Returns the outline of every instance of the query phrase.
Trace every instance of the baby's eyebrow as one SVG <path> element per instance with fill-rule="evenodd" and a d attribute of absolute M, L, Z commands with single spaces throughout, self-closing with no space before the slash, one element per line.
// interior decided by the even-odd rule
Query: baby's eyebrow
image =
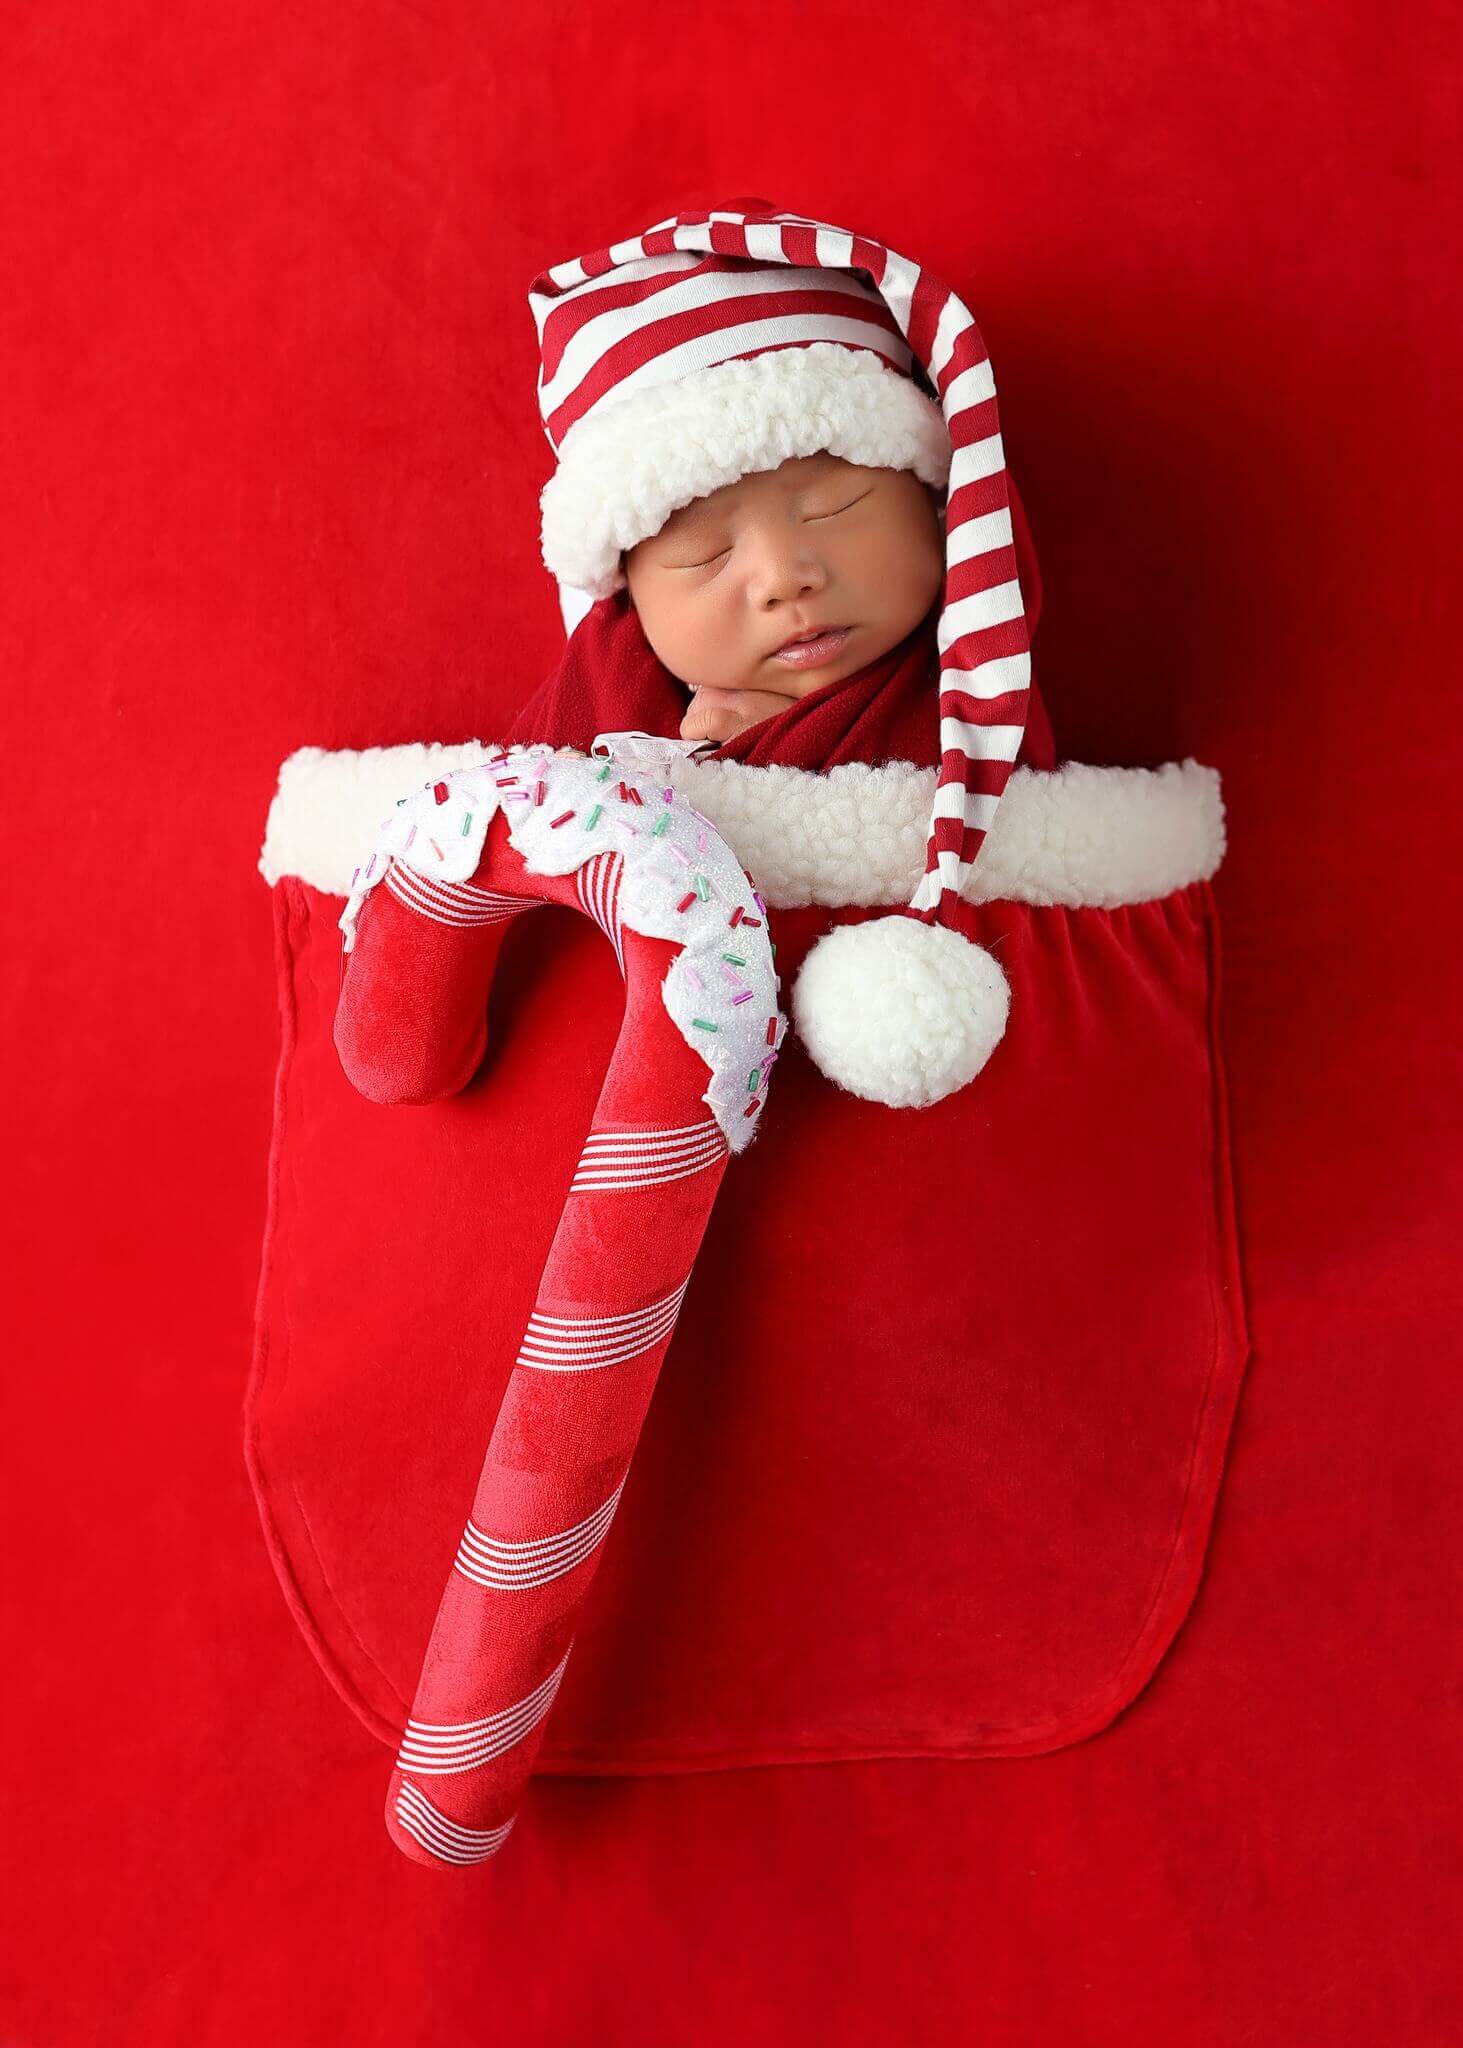
<path fill-rule="evenodd" d="M 728 502 L 714 507 L 708 498 L 701 498 L 676 509 L 663 524 L 657 537 L 673 543 L 682 539 L 695 541 L 701 538 L 707 528 L 723 526 L 733 517 L 734 505 Z M 792 497 L 800 499 L 852 480 L 844 476 L 840 465 L 835 469 L 824 469 L 815 474 L 802 474 L 790 485 Z"/>
<path fill-rule="evenodd" d="M 726 517 L 727 507 L 712 508 L 707 500 L 701 499 L 685 505 L 672 514 L 661 529 L 662 533 L 671 532 L 679 533 L 701 527 L 712 520 Z"/>

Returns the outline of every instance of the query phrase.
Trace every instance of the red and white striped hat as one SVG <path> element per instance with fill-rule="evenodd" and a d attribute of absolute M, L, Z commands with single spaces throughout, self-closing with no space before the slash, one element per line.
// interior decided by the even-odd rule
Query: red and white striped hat
<path fill-rule="evenodd" d="M 872 1099 L 914 1105 L 937 1100 L 978 1072 L 1004 1031 L 1010 992 L 996 960 L 952 928 L 952 915 L 1016 761 L 1025 726 L 1032 666 L 991 366 L 975 318 L 950 288 L 877 240 L 747 199 L 719 209 L 678 213 L 633 238 L 541 272 L 528 293 L 540 340 L 540 413 L 558 464 L 541 497 L 543 561 L 564 587 L 598 599 L 623 584 L 622 552 L 656 533 L 675 509 L 746 475 L 822 450 L 863 466 L 908 469 L 945 492 L 946 571 L 939 628 L 941 757 L 927 833 L 926 868 L 905 915 L 834 928 L 808 954 L 793 1000 L 800 1035 L 829 1077 Z"/>

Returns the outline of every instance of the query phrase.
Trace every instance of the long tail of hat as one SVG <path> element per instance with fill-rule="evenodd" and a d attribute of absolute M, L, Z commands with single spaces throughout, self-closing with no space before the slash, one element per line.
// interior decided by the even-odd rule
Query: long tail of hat
<path fill-rule="evenodd" d="M 865 274 L 887 304 L 940 403 L 954 452 L 947 493 L 945 578 L 940 623 L 940 767 L 927 829 L 925 870 L 908 908 L 931 923 L 948 924 L 1013 770 L 1026 724 L 1031 680 L 1030 632 L 1017 567 L 1007 476 L 992 367 L 975 318 L 952 290 L 910 260 L 868 237 L 772 207 L 759 199 L 716 210 L 679 212 L 631 239 L 544 271 L 530 296 L 541 301 L 640 260 L 680 249 L 811 268 L 856 270 Z"/>

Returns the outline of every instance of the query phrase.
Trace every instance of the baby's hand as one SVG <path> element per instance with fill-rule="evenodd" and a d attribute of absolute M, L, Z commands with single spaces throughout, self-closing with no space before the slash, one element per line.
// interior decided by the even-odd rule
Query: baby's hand
<path fill-rule="evenodd" d="M 680 738 L 713 741 L 719 744 L 736 736 L 749 727 L 787 708 L 791 698 L 771 691 L 700 686 L 696 691 L 680 725 Z"/>

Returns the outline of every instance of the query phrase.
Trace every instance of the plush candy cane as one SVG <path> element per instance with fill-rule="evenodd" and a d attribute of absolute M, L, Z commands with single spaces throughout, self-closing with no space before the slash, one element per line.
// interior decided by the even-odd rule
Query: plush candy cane
<path fill-rule="evenodd" d="M 729 1155 L 751 1142 L 784 1031 L 764 903 L 710 822 L 646 771 L 576 753 L 514 748 L 447 776 L 397 805 L 365 870 L 358 870 L 341 923 L 347 956 L 334 1029 L 351 1082 L 378 1101 L 430 1101 L 466 1085 L 486 1051 L 486 1002 L 495 961 L 513 915 L 552 901 L 582 910 L 612 939 L 625 983 L 625 1016 L 490 1442 L 471 1510 L 437 1615 L 387 1799 L 387 1830 L 405 1855 L 434 1867 L 480 1863 L 495 1854 L 514 1824 Z"/>

